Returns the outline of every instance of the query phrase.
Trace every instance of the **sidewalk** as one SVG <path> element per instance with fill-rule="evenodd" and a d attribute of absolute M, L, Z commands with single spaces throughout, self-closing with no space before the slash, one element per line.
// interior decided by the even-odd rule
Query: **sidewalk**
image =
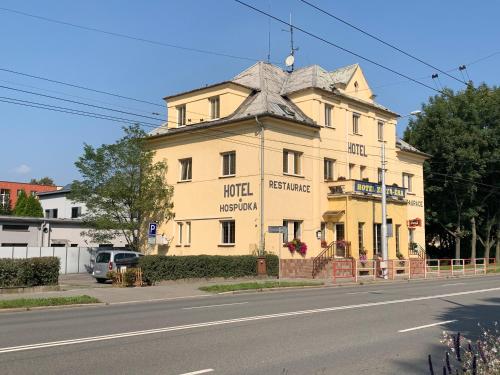
<path fill-rule="evenodd" d="M 10 299 L 27 298 L 60 297 L 82 295 L 88 295 L 98 299 L 102 302 L 111 304 L 122 303 L 130 303 L 155 300 L 209 296 L 214 294 L 201 291 L 197 288 L 204 286 L 218 284 L 246 282 L 257 280 L 252 278 L 232 279 L 214 279 L 208 280 L 202 279 L 191 281 L 184 280 L 178 281 L 169 281 L 163 282 L 159 285 L 147 287 L 135 287 L 127 288 L 113 287 L 110 283 L 103 284 L 99 284 L 88 274 L 69 274 L 60 276 L 59 281 L 61 291 L 34 292 L 5 294 L 0 294 L 0 300 Z"/>

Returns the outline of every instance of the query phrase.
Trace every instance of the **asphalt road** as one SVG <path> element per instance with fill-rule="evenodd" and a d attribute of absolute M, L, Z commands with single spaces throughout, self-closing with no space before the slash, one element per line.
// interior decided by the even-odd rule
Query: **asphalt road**
<path fill-rule="evenodd" d="M 427 354 L 433 354 L 437 366 L 441 362 L 445 347 L 439 341 L 442 330 L 458 331 L 471 338 L 477 334 L 477 323 L 488 324 L 500 319 L 500 276 L 350 287 L 345 287 L 215 296 L 144 303 L 121 304 L 102 307 L 71 308 L 0 314 L 0 374 L 280 374 L 427 374 Z"/>

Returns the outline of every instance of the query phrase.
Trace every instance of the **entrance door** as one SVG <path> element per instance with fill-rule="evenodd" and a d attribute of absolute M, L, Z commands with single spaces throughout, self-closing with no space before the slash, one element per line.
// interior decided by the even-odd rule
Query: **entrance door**
<path fill-rule="evenodd" d="M 345 230 L 344 223 L 336 223 L 335 226 L 335 241 L 337 242 L 336 249 L 336 256 L 339 257 L 345 258 L 346 256 L 345 232 Z"/>
<path fill-rule="evenodd" d="M 373 248 L 374 259 L 377 255 L 381 255 L 382 249 L 381 228 L 381 224 L 374 224 L 373 237 L 374 250 Z"/>

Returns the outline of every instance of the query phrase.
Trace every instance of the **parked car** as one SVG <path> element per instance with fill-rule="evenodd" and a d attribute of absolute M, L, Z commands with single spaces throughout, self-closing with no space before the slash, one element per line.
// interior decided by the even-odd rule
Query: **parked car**
<path fill-rule="evenodd" d="M 103 283 L 108 280 L 107 273 L 111 271 L 117 271 L 121 266 L 132 267 L 137 266 L 139 259 L 143 254 L 138 252 L 119 250 L 99 250 L 96 256 L 92 274 L 98 283 Z"/>

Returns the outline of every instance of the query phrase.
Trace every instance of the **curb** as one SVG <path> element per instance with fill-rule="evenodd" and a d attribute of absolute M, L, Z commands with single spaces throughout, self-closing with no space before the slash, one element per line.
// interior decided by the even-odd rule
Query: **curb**
<path fill-rule="evenodd" d="M 15 312 L 37 311 L 40 310 L 60 310 L 68 308 L 94 307 L 98 307 L 102 306 L 103 307 L 110 304 L 103 302 L 97 302 L 99 303 L 77 304 L 67 305 L 45 306 L 28 307 L 16 308 L 10 308 L 0 309 L 0 314 L 4 313 Z"/>
<path fill-rule="evenodd" d="M 290 290 L 313 289 L 328 288 L 333 286 L 327 285 L 315 285 L 313 286 L 298 286 L 282 287 L 264 288 L 256 289 L 240 290 L 224 292 L 215 293 L 215 295 L 241 294 L 245 294 L 254 293 L 280 291 Z"/>

